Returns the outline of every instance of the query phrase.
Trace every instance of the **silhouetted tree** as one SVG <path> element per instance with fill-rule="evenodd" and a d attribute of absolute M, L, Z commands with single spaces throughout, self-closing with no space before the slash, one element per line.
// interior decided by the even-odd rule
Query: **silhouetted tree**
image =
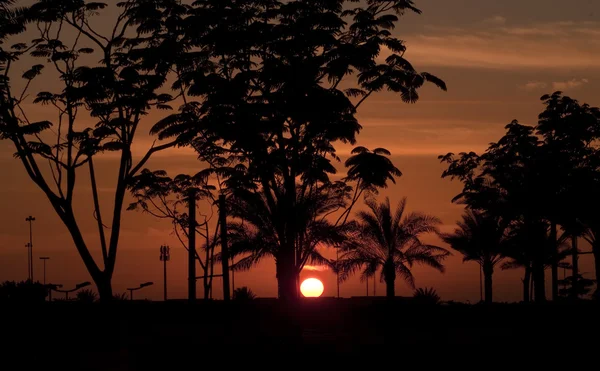
<path fill-rule="evenodd" d="M 441 161 L 448 163 L 448 168 L 441 176 L 460 180 L 463 184 L 463 191 L 452 200 L 465 204 L 471 209 L 481 211 L 498 218 L 503 225 L 510 225 L 514 223 L 537 223 L 546 218 L 544 204 L 549 202 L 544 192 L 544 178 L 540 176 L 540 162 L 544 160 L 540 149 L 541 142 L 534 132 L 534 127 L 521 125 L 515 120 L 506 126 L 506 134 L 497 142 L 491 144 L 484 154 L 480 156 L 472 152 L 460 154 L 457 159 L 452 153 L 440 157 Z M 536 289 L 535 293 L 536 301 L 545 301 L 544 252 L 540 246 L 536 250 L 536 257 L 533 262 L 532 273 Z"/>
<path fill-rule="evenodd" d="M 303 232 L 296 221 L 298 202 L 330 183 L 329 176 L 337 171 L 331 161 L 338 160 L 334 144 L 340 142 L 353 144 L 361 128 L 355 116 L 357 109 L 371 94 L 386 90 L 398 93 L 404 102 L 418 101 L 418 90 L 428 81 L 444 89 L 446 85 L 432 74 L 417 72 L 403 56 L 406 48 L 402 41 L 392 36 L 391 32 L 401 15 L 408 11 L 418 11 L 409 0 L 384 1 L 370 0 L 359 4 L 343 0 L 295 0 L 291 1 L 261 0 L 208 0 L 195 3 L 185 21 L 181 23 L 181 39 L 187 42 L 185 55 L 177 59 L 177 69 L 182 71 L 176 84 L 184 93 L 185 102 L 180 111 L 162 122 L 153 129 L 162 138 L 187 138 L 202 160 L 207 153 L 219 155 L 232 161 L 229 166 L 243 165 L 243 171 L 228 182 L 227 189 L 253 192 L 267 204 L 269 223 L 276 230 L 279 297 L 293 299 L 298 297 L 297 242 Z M 389 54 L 383 62 L 378 59 L 382 53 Z"/>
<path fill-rule="evenodd" d="M 451 248 L 459 252 L 463 255 L 463 261 L 473 261 L 478 263 L 483 271 L 484 281 L 485 302 L 489 304 L 493 302 L 493 274 L 495 266 L 503 260 L 506 250 L 508 226 L 502 222 L 500 218 L 479 211 L 467 210 L 458 223 L 458 228 L 451 234 L 442 234 L 442 239 L 449 244 Z"/>
<path fill-rule="evenodd" d="M 415 263 L 429 266 L 441 272 L 445 271 L 442 261 L 451 254 L 444 248 L 423 243 L 421 238 L 424 234 L 433 233 L 439 233 L 438 228 L 441 221 L 435 217 L 416 212 L 406 214 L 406 197 L 400 201 L 395 211 L 391 209 L 389 197 L 384 202 L 378 203 L 372 199 L 365 202 L 370 211 L 362 211 L 357 214 L 357 220 L 351 240 L 344 243 L 343 252 L 336 267 L 340 274 L 340 279 L 345 280 L 352 274 L 362 268 L 361 280 L 373 276 L 378 269 L 382 268 L 382 277 L 386 284 L 386 295 L 389 299 L 395 296 L 395 282 L 397 274 L 413 288 L 415 287 L 414 278 L 410 269 Z"/>
<path fill-rule="evenodd" d="M 160 91 L 173 67 L 161 61 L 162 55 L 172 55 L 177 39 L 166 31 L 167 26 L 177 22 L 185 7 L 175 0 L 128 0 L 119 3 L 120 12 L 113 21 L 112 33 L 102 35 L 91 27 L 106 4 L 79 0 L 38 0 L 26 11 L 6 11 L 11 2 L 4 0 L 0 17 L 2 37 L 23 31 L 29 19 L 38 31 L 37 38 L 29 43 L 19 43 L 6 50 L 0 45 L 0 71 L 3 77 L 0 83 L 0 139 L 10 140 L 15 146 L 16 154 L 33 182 L 44 192 L 58 216 L 67 228 L 86 267 L 97 286 L 102 300 L 112 299 L 111 281 L 116 263 L 123 205 L 129 182 L 156 152 L 176 145 L 176 141 L 155 145 L 135 164 L 132 149 L 133 141 L 151 109 L 171 109 L 167 104 L 175 98 Z M 76 216 L 75 207 L 82 202 L 77 198 L 78 180 L 88 176 L 91 186 L 91 198 L 99 235 L 102 268 L 89 250 L 91 244 L 81 231 L 81 216 Z M 118 153 L 118 161 L 110 225 L 102 211 L 95 162 L 97 157 L 106 152 Z M 18 93 L 15 84 L 9 84 L 9 78 L 16 65 L 21 72 L 29 61 L 27 55 L 40 61 L 23 74 L 24 86 Z M 29 120 L 34 110 L 28 103 L 43 105 L 55 112 L 57 120 L 33 122 Z M 43 84 L 45 90 L 33 93 L 33 102 L 29 102 L 31 83 L 48 65 L 54 70 Z M 94 127 L 86 127 L 89 121 L 96 122 Z M 26 18 L 19 18 L 19 14 L 26 14 Z"/>
<path fill-rule="evenodd" d="M 590 173 L 595 171 L 594 167 L 589 160 L 593 156 L 600 131 L 600 109 L 583 104 L 559 92 L 542 96 L 541 99 L 546 108 L 539 116 L 536 132 L 543 140 L 541 148 L 544 160 L 539 162 L 540 174 L 541 178 L 545 179 L 543 191 L 552 202 L 545 203 L 545 213 L 551 225 L 551 234 L 556 240 L 556 224 L 560 224 L 565 231 L 569 232 L 572 239 L 572 258 L 574 262 L 574 278 L 578 277 L 577 254 L 577 239 L 584 234 L 584 229 L 581 219 L 583 205 L 587 204 L 590 188 L 585 184 L 591 180 Z M 552 265 L 552 287 L 553 297 L 558 294 L 558 261 L 554 261 Z"/>
<path fill-rule="evenodd" d="M 203 272 L 204 299 L 208 299 L 211 293 L 213 280 L 212 275 L 213 271 L 215 246 L 219 243 L 219 229 L 218 218 L 213 229 L 210 224 L 215 215 L 213 207 L 216 201 L 213 193 L 217 188 L 209 184 L 206 172 L 202 171 L 193 176 L 181 174 L 172 179 L 163 171 L 152 171 L 145 169 L 132 179 L 131 192 L 137 200 L 129 205 L 128 210 L 141 210 L 159 219 L 169 220 L 172 224 L 174 233 L 184 248 L 188 251 L 189 220 L 187 212 L 191 189 L 195 189 L 196 202 L 205 201 L 211 213 L 197 215 L 198 224 L 194 230 L 204 239 L 203 248 L 203 258 L 196 249 L 196 258 Z"/>
<path fill-rule="evenodd" d="M 530 292 L 532 271 L 534 263 L 537 258 L 538 252 L 541 249 L 543 253 L 543 265 L 544 269 L 551 268 L 554 261 L 561 261 L 570 254 L 570 247 L 567 242 L 569 236 L 564 233 L 557 239 L 553 237 L 550 227 L 548 222 L 541 220 L 535 223 L 530 222 L 526 224 L 519 222 L 512 225 L 509 232 L 508 240 L 503 252 L 508 260 L 502 264 L 501 269 L 524 269 L 523 288 L 523 302 L 529 302 L 531 294 Z"/>

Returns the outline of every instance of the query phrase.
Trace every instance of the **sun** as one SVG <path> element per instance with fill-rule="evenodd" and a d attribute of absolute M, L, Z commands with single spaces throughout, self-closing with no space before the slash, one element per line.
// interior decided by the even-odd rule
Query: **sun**
<path fill-rule="evenodd" d="M 300 286 L 300 290 L 304 297 L 319 297 L 323 294 L 324 290 L 324 286 L 322 282 L 315 278 L 310 278 L 303 281 Z"/>

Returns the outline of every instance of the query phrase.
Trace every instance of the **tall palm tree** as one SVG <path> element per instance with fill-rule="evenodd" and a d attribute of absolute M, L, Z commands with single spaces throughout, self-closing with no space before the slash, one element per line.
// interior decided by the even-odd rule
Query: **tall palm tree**
<path fill-rule="evenodd" d="M 298 191 L 293 215 L 294 227 L 297 232 L 297 237 L 293 242 L 294 263 L 291 273 L 282 262 L 282 255 L 284 243 L 287 236 L 284 229 L 278 223 L 277 214 L 270 209 L 268 203 L 263 194 L 240 190 L 234 193 L 229 201 L 230 215 L 233 219 L 228 225 L 228 236 L 232 256 L 241 257 L 233 266 L 233 270 L 247 270 L 256 265 L 265 258 L 270 257 L 274 258 L 276 265 L 276 272 L 279 285 L 283 275 L 292 274 L 297 282 L 300 273 L 306 264 L 331 265 L 330 261 L 322 256 L 319 251 L 320 247 L 337 247 L 347 239 L 347 231 L 352 228 L 352 223 L 336 224 L 326 218 L 334 211 L 345 207 L 348 201 L 346 186 L 342 183 L 324 185 L 317 188 L 311 193 L 304 195 Z M 279 287 L 280 297 L 283 287 Z"/>
<path fill-rule="evenodd" d="M 503 258 L 503 253 L 506 243 L 506 227 L 504 227 L 498 218 L 485 213 L 469 209 L 465 213 L 462 217 L 462 221 L 457 222 L 458 228 L 451 234 L 442 234 L 442 239 L 454 249 L 462 254 L 464 262 L 471 261 L 477 262 L 483 271 L 484 277 L 484 281 L 485 303 L 493 303 L 493 278 L 494 268 Z"/>
<path fill-rule="evenodd" d="M 373 276 L 378 269 L 382 268 L 382 277 L 386 284 L 386 296 L 390 298 L 395 296 L 395 282 L 397 275 L 404 279 L 414 290 L 415 280 L 410 268 L 415 264 L 421 264 L 429 266 L 441 272 L 445 271 L 442 261 L 451 254 L 444 248 L 424 243 L 421 239 L 422 235 L 429 233 L 438 233 L 438 225 L 442 223 L 438 218 L 416 212 L 405 215 L 406 207 L 406 198 L 401 199 L 394 213 L 391 208 L 389 197 L 384 202 L 378 203 L 372 199 L 366 201 L 369 210 L 357 213 L 357 221 L 353 223 L 353 234 L 351 239 L 342 246 L 342 254 L 336 268 L 340 274 L 340 280 L 345 280 L 352 274 L 363 268 L 362 279 Z"/>

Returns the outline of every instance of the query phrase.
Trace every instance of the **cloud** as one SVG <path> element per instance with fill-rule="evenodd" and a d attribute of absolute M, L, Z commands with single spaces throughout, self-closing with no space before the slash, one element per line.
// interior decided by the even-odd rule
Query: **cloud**
<path fill-rule="evenodd" d="M 570 21 L 508 26 L 499 24 L 499 18 L 496 24 L 475 25 L 469 28 L 441 30 L 429 27 L 422 34 L 403 35 L 408 47 L 406 56 L 416 66 L 436 66 L 508 70 L 531 69 L 600 69 L 600 49 L 597 45 L 600 41 L 600 23 L 578 24 Z M 389 54 L 382 53 L 383 59 Z"/>
<path fill-rule="evenodd" d="M 548 84 L 544 82 L 532 81 L 520 86 L 521 89 L 526 90 L 532 91 L 533 90 L 538 90 L 547 88 Z"/>
<path fill-rule="evenodd" d="M 484 20 L 483 22 L 484 24 L 503 25 L 507 22 L 507 19 L 505 17 L 498 15 L 491 17 Z"/>
<path fill-rule="evenodd" d="M 574 89 L 582 86 L 590 82 L 589 81 L 588 79 L 582 78 L 584 79 L 574 79 L 564 82 L 553 82 L 552 85 L 555 90 L 565 90 Z"/>
<path fill-rule="evenodd" d="M 303 269 L 305 270 L 312 271 L 316 271 L 320 272 L 328 270 L 329 268 L 325 266 L 321 266 L 305 265 Z"/>

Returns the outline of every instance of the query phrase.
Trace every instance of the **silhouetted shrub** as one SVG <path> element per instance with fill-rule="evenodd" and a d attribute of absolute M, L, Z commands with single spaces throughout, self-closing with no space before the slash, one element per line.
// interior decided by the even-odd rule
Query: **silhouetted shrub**
<path fill-rule="evenodd" d="M 47 291 L 43 284 L 37 282 L 33 283 L 29 281 L 16 282 L 14 281 L 4 281 L 0 286 L 0 302 L 36 303 L 40 303 L 45 301 L 47 295 Z"/>
<path fill-rule="evenodd" d="M 415 301 L 421 304 L 436 305 L 440 303 L 441 299 L 434 288 L 419 288 L 414 292 L 413 297 Z"/>
<path fill-rule="evenodd" d="M 233 300 L 240 301 L 245 301 L 252 300 L 257 297 L 256 296 L 252 291 L 252 290 L 247 287 L 242 287 L 235 289 L 233 293 Z"/>
<path fill-rule="evenodd" d="M 84 289 L 77 292 L 77 293 L 76 297 L 77 301 L 85 303 L 93 303 L 97 300 L 98 296 L 97 295 L 93 290 L 89 289 Z"/>
<path fill-rule="evenodd" d="M 113 300 L 116 301 L 124 301 L 129 300 L 129 295 L 126 293 L 122 293 L 120 294 L 114 294 L 113 296 Z"/>

